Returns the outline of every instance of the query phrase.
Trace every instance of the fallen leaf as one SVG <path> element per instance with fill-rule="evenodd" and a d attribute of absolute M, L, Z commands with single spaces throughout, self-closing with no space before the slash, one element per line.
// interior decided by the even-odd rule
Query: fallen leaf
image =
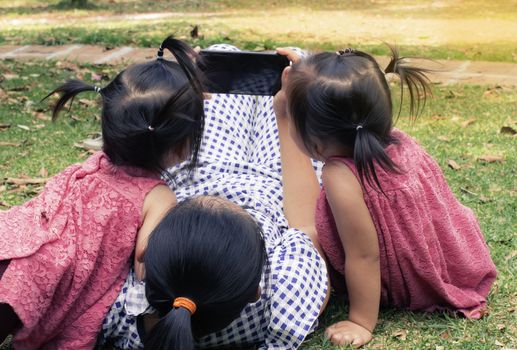
<path fill-rule="evenodd" d="M 493 155 L 483 155 L 476 158 L 480 161 L 488 163 L 498 162 L 502 162 L 504 161 L 504 157 L 503 156 Z"/>
<path fill-rule="evenodd" d="M 461 168 L 461 166 L 455 161 L 451 159 L 447 161 L 448 166 L 454 170 L 460 170 Z"/>
<path fill-rule="evenodd" d="M 475 118 L 471 118 L 471 119 L 465 121 L 461 123 L 461 127 L 464 128 L 465 128 L 470 125 L 474 123 L 476 120 Z"/>
<path fill-rule="evenodd" d="M 405 341 L 407 338 L 407 330 L 398 330 L 394 332 L 393 331 L 392 336 L 397 338 L 403 341 Z"/>
<path fill-rule="evenodd" d="M 19 78 L 19 75 L 12 73 L 5 73 L 4 72 L 3 77 L 5 80 L 10 80 L 14 79 Z"/>
<path fill-rule="evenodd" d="M 501 126 L 500 133 L 503 134 L 508 134 L 513 135 L 517 134 L 517 130 L 510 126 L 503 126 L 502 128 Z"/>
<path fill-rule="evenodd" d="M 435 350 L 444 350 L 445 349 L 444 346 L 437 346 L 436 345 Z"/>
<path fill-rule="evenodd" d="M 432 116 L 431 119 L 434 120 L 444 120 L 448 119 L 447 117 L 439 115 L 434 115 L 436 116 Z"/>
<path fill-rule="evenodd" d="M 513 250 L 515 251 L 512 251 L 509 255 L 505 257 L 505 261 L 508 261 L 512 259 L 516 256 L 517 256 L 517 250 Z"/>
<path fill-rule="evenodd" d="M 450 138 L 446 136 L 438 136 L 437 139 L 444 142 L 449 142 L 450 140 Z"/>
<path fill-rule="evenodd" d="M 28 91 L 29 89 L 29 87 L 27 86 L 15 86 L 10 88 L 9 87 L 8 91 L 15 92 L 19 92 Z M 24 100 L 26 100 L 28 99 L 26 96 Z M 21 96 L 20 99 L 23 99 Z"/>
<path fill-rule="evenodd" d="M 8 208 L 10 206 L 4 202 L 0 201 L 0 206 Z"/>
<path fill-rule="evenodd" d="M 466 95 L 456 92 L 455 92 L 451 90 L 450 90 L 446 96 L 444 97 L 449 98 L 460 98 L 465 96 Z"/>
<path fill-rule="evenodd" d="M 503 89 L 501 86 L 496 86 L 492 88 L 489 88 L 483 93 L 483 97 L 488 97 L 499 94 Z"/>
<path fill-rule="evenodd" d="M 497 324 L 497 329 L 500 331 L 502 331 L 507 327 L 503 324 Z"/>
<path fill-rule="evenodd" d="M 24 125 L 17 125 L 18 128 L 28 131 L 30 131 L 30 128 L 28 126 Z"/>
<path fill-rule="evenodd" d="M 195 25 L 190 32 L 190 36 L 191 38 L 196 39 L 199 37 L 199 26 L 197 25 Z"/>
<path fill-rule="evenodd" d="M 87 107 L 94 106 L 96 105 L 96 102 L 92 100 L 86 99 L 80 99 L 78 100 L 79 104 L 83 105 Z"/>
<path fill-rule="evenodd" d="M 44 121 L 50 121 L 51 119 L 52 118 L 45 113 L 37 112 L 33 112 L 33 116 L 37 119 Z"/>
<path fill-rule="evenodd" d="M 91 76 L 91 80 L 96 81 L 101 81 L 102 79 L 102 75 L 100 75 L 96 73 L 92 73 Z"/>
<path fill-rule="evenodd" d="M 0 147 L 6 146 L 19 147 L 23 144 L 21 143 L 5 142 L 1 142 L 0 140 Z"/>
<path fill-rule="evenodd" d="M 48 178 L 6 178 L 4 182 L 8 184 L 18 185 L 37 184 L 45 184 L 48 180 Z"/>
<path fill-rule="evenodd" d="M 39 175 L 44 178 L 48 177 L 48 170 L 44 167 L 42 167 L 39 172 Z"/>
<path fill-rule="evenodd" d="M 45 127 L 45 124 L 37 124 L 33 126 L 37 129 L 41 129 Z"/>
<path fill-rule="evenodd" d="M 3 186 L 0 186 L 0 193 L 6 191 L 7 187 L 5 185 L 1 185 Z"/>
<path fill-rule="evenodd" d="M 497 340 L 495 340 L 495 345 L 502 347 L 506 346 L 505 345 Z"/>
<path fill-rule="evenodd" d="M 0 129 L 7 129 L 11 127 L 11 124 L 0 124 Z"/>
<path fill-rule="evenodd" d="M 483 203 L 487 203 L 491 201 L 491 199 L 483 195 L 480 195 L 479 198 L 480 202 Z"/>
<path fill-rule="evenodd" d="M 79 66 L 76 64 L 64 61 L 59 61 L 56 63 L 56 67 L 62 69 L 64 69 L 70 71 L 75 71 L 79 70 Z"/>

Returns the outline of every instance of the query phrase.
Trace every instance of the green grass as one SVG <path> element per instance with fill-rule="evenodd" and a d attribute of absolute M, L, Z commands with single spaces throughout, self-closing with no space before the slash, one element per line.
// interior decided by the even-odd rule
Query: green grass
<path fill-rule="evenodd" d="M 383 41 L 399 44 L 404 54 L 439 59 L 480 60 L 517 62 L 517 41 L 507 33 L 517 32 L 517 3 L 513 0 L 491 2 L 482 0 L 443 2 L 433 6 L 427 1 L 362 1 L 356 0 L 323 2 L 304 0 L 295 0 L 268 2 L 259 1 L 201 0 L 148 1 L 126 0 L 108 0 L 90 1 L 91 5 L 85 9 L 72 9 L 63 5 L 63 1 L 20 0 L 0 3 L 0 22 L 4 20 L 0 34 L 0 44 L 37 44 L 52 45 L 77 43 L 113 46 L 127 45 L 156 47 L 167 34 L 173 33 L 195 45 L 205 46 L 218 42 L 231 42 L 245 49 L 258 50 L 269 49 L 280 46 L 293 45 L 313 49 L 335 50 L 345 47 L 353 47 L 377 54 L 388 54 Z M 147 18 L 133 19 L 112 17 L 108 20 L 94 21 L 91 17 L 136 14 L 141 14 L 146 12 L 176 12 L 177 16 L 166 18 Z M 197 24 L 200 29 L 200 38 L 190 38 L 190 29 Z M 458 22 L 442 34 L 440 23 L 445 26 Z M 355 23 L 352 27 L 345 26 L 349 21 Z M 502 37 L 497 39 L 498 28 Z M 482 38 L 488 31 L 491 36 Z"/>
<path fill-rule="evenodd" d="M 517 128 L 517 88 L 502 88 L 464 85 L 446 87 L 438 85 L 434 87 L 435 97 L 428 104 L 424 113 L 416 123 L 411 124 L 402 116 L 397 125 L 419 140 L 440 164 L 452 189 L 460 200 L 476 212 L 499 272 L 498 278 L 489 297 L 490 313 L 482 320 L 474 321 L 451 317 L 438 313 L 432 315 L 384 309 L 380 315 L 380 323 L 375 332 L 375 339 L 364 349 L 441 349 L 499 349 L 517 347 L 516 330 L 516 238 L 517 186 L 516 179 L 517 137 L 499 132 L 502 126 Z M 99 101 L 95 93 L 85 93 L 77 98 L 70 113 L 65 113 L 55 123 L 40 119 L 50 115 L 48 104 L 38 102 L 62 80 L 79 75 L 89 82 L 92 72 L 102 74 L 111 79 L 121 67 L 59 64 L 52 62 L 23 63 L 11 61 L 0 61 L 0 123 L 11 127 L 0 127 L 0 143 L 12 143 L 19 146 L 0 146 L 0 178 L 40 177 L 47 172 L 52 176 L 71 163 L 84 160 L 89 154 L 73 144 L 99 130 L 98 108 L 87 107 L 79 99 Z M 346 308 L 335 296 L 322 319 L 322 328 L 303 345 L 302 349 L 335 349 L 322 338 L 324 327 L 346 316 Z M 25 202 L 41 190 L 38 185 L 16 186 L 0 182 L 0 209 Z M 484 155 L 503 156 L 503 162 L 485 163 L 477 159 Z M 462 167 L 458 171 L 447 167 L 448 160 L 454 160 Z M 407 331 L 406 340 L 401 334 Z"/>

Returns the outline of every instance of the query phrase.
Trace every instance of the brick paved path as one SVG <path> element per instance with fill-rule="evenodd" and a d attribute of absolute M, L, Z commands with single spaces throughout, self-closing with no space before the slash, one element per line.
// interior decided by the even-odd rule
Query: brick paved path
<path fill-rule="evenodd" d="M 41 60 L 64 60 L 96 64 L 110 64 L 139 62 L 151 59 L 156 55 L 156 49 L 151 48 L 120 47 L 109 50 L 101 46 L 83 45 L 45 46 L 36 45 L 16 46 L 6 45 L 0 47 L 0 59 Z M 421 62 L 421 64 L 437 71 L 430 75 L 432 81 L 437 83 L 448 84 L 462 83 L 510 85 L 517 86 L 517 64 L 513 63 L 497 62 L 469 61 L 437 60 L 433 62 Z M 388 61 L 387 57 L 377 57 L 384 66 Z"/>

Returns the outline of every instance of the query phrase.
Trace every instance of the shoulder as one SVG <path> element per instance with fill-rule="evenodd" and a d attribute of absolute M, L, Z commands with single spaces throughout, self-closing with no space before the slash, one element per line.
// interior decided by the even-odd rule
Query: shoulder
<path fill-rule="evenodd" d="M 322 174 L 322 180 L 327 196 L 333 197 L 345 195 L 350 195 L 363 196 L 361 185 L 355 174 L 346 164 L 339 160 L 331 160 L 325 164 Z"/>
<path fill-rule="evenodd" d="M 158 184 L 149 191 L 145 197 L 143 207 L 143 215 L 144 219 L 150 216 L 162 216 L 164 212 L 174 206 L 177 202 L 176 196 L 172 190 L 167 186 L 162 184 Z"/>

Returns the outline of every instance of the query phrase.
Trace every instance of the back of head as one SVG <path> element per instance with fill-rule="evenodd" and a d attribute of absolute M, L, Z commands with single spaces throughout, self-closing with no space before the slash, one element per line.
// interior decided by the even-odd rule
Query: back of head
<path fill-rule="evenodd" d="M 145 340 L 145 349 L 194 349 L 194 337 L 198 337 L 220 330 L 232 322 L 240 313 L 247 304 L 256 298 L 265 258 L 265 250 L 260 228 L 246 212 L 226 201 L 212 197 L 199 197 L 184 201 L 170 211 L 153 232 L 150 237 L 144 260 L 146 275 L 146 288 L 147 298 L 152 306 L 158 310 L 160 320 Z M 177 298 L 187 298 L 196 304 L 196 311 L 192 314 L 184 307 L 172 307 Z"/>
<path fill-rule="evenodd" d="M 98 91 L 102 97 L 102 122 L 103 150 L 114 165 L 134 166 L 154 171 L 159 171 L 167 167 L 170 159 L 183 159 L 188 153 L 192 155 L 191 165 L 195 167 L 204 125 L 204 112 L 202 88 L 194 60 L 197 54 L 187 44 L 168 36 L 160 48 L 158 59 L 139 64 L 134 64 L 118 74 L 107 86 L 101 89 L 76 80 L 69 81 L 52 92 L 62 93 L 54 108 L 54 119 L 65 104 L 79 93 L 85 91 Z M 176 63 L 162 58 L 164 48 L 170 49 L 176 59 Z"/>
<path fill-rule="evenodd" d="M 385 77 L 385 73 L 395 73 L 401 77 L 401 89 L 405 84 L 409 89 L 411 113 L 420 111 L 420 99 L 424 99 L 429 91 L 429 85 L 424 74 L 426 70 L 408 65 L 395 49 L 391 47 L 393 56 L 386 70 L 382 70 L 374 58 L 366 53 L 350 49 L 335 53 L 325 52 L 312 55 L 293 65 L 289 75 L 287 93 L 289 115 L 292 120 L 298 134 L 309 152 L 317 155 L 317 143 L 336 145 L 351 151 L 362 182 L 365 177 L 369 184 L 373 180 L 380 187 L 374 168 L 374 162 L 387 169 L 397 172 L 397 167 L 385 153 L 384 148 L 395 141 L 391 136 L 393 122 L 392 99 L 390 89 Z"/>

